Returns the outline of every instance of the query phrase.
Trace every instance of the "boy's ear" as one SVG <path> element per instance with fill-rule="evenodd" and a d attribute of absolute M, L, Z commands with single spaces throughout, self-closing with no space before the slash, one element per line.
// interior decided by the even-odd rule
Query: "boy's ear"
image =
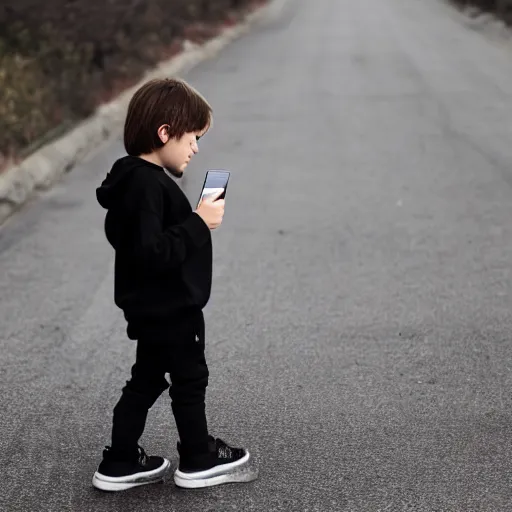
<path fill-rule="evenodd" d="M 166 144 L 170 138 L 168 133 L 169 129 L 170 128 L 168 124 L 166 124 L 159 127 L 157 132 L 159 137 L 163 144 Z"/>

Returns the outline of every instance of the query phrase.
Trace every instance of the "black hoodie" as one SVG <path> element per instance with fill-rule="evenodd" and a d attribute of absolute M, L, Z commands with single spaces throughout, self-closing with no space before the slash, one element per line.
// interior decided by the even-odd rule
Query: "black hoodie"
<path fill-rule="evenodd" d="M 194 212 L 186 196 L 172 178 L 167 175 L 163 168 L 137 157 L 127 156 L 116 161 L 100 187 L 96 190 L 98 202 L 107 210 L 105 222 L 106 237 L 115 250 L 115 304 L 123 310 L 129 325 L 135 328 L 146 323 L 167 322 L 191 308 L 203 308 L 209 300 L 211 288 L 212 268 L 212 247 L 210 230 L 201 218 Z"/>

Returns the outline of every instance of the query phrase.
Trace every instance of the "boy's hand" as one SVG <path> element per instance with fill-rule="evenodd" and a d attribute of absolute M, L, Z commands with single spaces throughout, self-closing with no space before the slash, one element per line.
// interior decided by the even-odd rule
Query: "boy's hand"
<path fill-rule="evenodd" d="M 220 190 L 217 194 L 207 197 L 201 201 L 195 212 L 197 213 L 211 230 L 215 229 L 221 225 L 223 219 L 225 204 L 225 199 L 216 199 L 223 193 Z"/>

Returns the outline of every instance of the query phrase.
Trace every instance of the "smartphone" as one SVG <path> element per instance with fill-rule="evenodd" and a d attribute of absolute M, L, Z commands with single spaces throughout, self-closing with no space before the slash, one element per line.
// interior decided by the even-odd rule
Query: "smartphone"
<path fill-rule="evenodd" d="M 219 198 L 220 199 L 225 198 L 227 188 L 229 180 L 230 175 L 230 171 L 220 170 L 209 170 L 206 174 L 200 197 L 199 196 L 198 205 L 204 198 L 222 191 L 222 193 Z"/>

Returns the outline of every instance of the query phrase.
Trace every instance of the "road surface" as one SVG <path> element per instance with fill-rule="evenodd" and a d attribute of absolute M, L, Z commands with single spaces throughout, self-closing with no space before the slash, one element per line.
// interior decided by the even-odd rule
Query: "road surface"
<path fill-rule="evenodd" d="M 19 212 L 0 230 L 1 413 L 0 417 L 2 466 L 0 509 L 7 511 L 182 512 L 479 511 L 512 511 L 512 318 L 511 314 L 512 220 L 512 49 L 467 27 L 449 7 L 437 1 L 407 0 L 290 0 L 280 3 L 252 32 L 184 76 L 207 96 L 215 109 L 215 124 L 187 172 L 185 191 L 195 201 L 207 167 L 232 170 L 224 225 L 214 235 L 215 264 L 214 291 L 206 312 L 211 383 L 208 392 L 208 415 L 212 433 L 249 447 L 261 469 L 260 479 L 252 484 L 185 493 L 176 489 L 172 481 L 119 494 L 102 494 L 90 486 L 102 449 L 109 441 L 111 412 L 131 367 L 136 346 L 126 339 L 122 315 L 113 304 L 113 255 L 103 235 L 103 214 L 93 191 L 123 149 L 119 140 L 103 148 L 50 191 Z M 176 432 L 167 395 L 152 409 L 142 444 L 148 451 L 176 458 Z"/>

